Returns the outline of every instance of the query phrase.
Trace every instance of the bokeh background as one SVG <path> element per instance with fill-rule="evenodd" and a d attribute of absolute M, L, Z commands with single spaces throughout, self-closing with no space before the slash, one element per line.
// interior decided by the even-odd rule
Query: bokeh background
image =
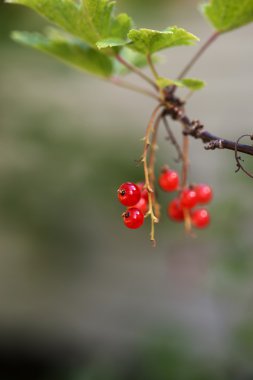
<path fill-rule="evenodd" d="M 9 39 L 10 30 L 42 30 L 46 22 L 30 10 L 0 2 L 0 338 L 1 376 L 4 380 L 20 378 L 22 371 L 26 379 L 83 380 L 116 380 L 139 379 L 158 380 L 253 379 L 253 227 L 252 180 L 241 173 L 236 174 L 233 153 L 228 151 L 205 152 L 200 142 L 191 140 L 191 181 L 211 183 L 216 197 L 211 205 L 212 223 L 209 229 L 198 233 L 198 239 L 186 238 L 182 226 L 171 223 L 166 216 L 167 195 L 160 194 L 163 218 L 157 229 L 158 246 L 155 250 L 150 246 L 148 222 L 140 231 L 125 230 L 120 217 L 122 210 L 116 199 L 116 190 L 123 181 L 142 181 L 142 169 L 134 164 L 141 154 L 143 134 L 154 103 L 138 94 L 132 94 L 75 70 L 38 52 L 17 45 Z M 219 39 L 193 69 L 191 75 L 205 80 L 209 85 L 189 101 L 188 111 L 192 118 L 198 118 L 215 134 L 234 139 L 244 133 L 253 133 L 253 73 L 252 24 Z M 169 25 L 182 26 L 199 36 L 203 43 L 212 30 L 198 10 L 198 0 L 117 0 L 118 8 L 131 14 L 138 26 L 162 29 Z M 183 47 L 166 52 L 158 71 L 163 75 L 174 77 L 196 51 L 195 47 Z M 165 139 L 165 132 L 161 129 L 158 166 L 168 163 L 174 165 L 175 152 Z M 244 161 L 253 170 L 252 158 Z"/>

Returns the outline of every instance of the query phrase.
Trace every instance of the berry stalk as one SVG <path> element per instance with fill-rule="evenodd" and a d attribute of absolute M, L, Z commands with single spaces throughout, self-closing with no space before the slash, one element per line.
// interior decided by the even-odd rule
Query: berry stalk
<path fill-rule="evenodd" d="M 148 193 L 148 202 L 149 208 L 147 213 L 146 216 L 150 216 L 151 220 L 151 228 L 150 239 L 153 243 L 155 246 L 155 226 L 154 228 L 155 223 L 158 223 L 158 219 L 155 214 L 154 210 L 155 206 L 154 207 L 153 197 L 154 189 L 151 182 L 148 163 L 148 153 L 150 146 L 150 138 L 153 133 L 154 124 L 156 119 L 157 114 L 160 108 L 161 108 L 161 104 L 157 105 L 152 114 L 146 130 L 146 132 L 144 140 L 144 149 L 142 159 L 144 170 L 145 185 L 143 186 L 147 189 Z"/>
<path fill-rule="evenodd" d="M 187 135 L 183 135 L 183 151 L 182 170 L 182 191 L 184 191 L 187 186 L 188 175 L 189 161 L 189 136 Z M 185 225 L 185 230 L 187 234 L 190 234 L 192 230 L 192 225 L 191 221 L 190 212 L 188 208 L 185 207 L 183 208 Z"/>
<path fill-rule="evenodd" d="M 156 199 L 155 188 L 155 183 L 156 179 L 155 174 L 155 162 L 156 158 L 157 142 L 157 138 L 159 126 L 162 118 L 163 112 L 161 112 L 158 116 L 155 122 L 155 124 L 153 130 L 152 138 L 150 148 L 149 162 L 149 166 L 148 170 L 149 172 L 150 184 L 153 190 L 154 190 L 153 197 L 153 201 L 155 213 L 155 214 L 159 220 L 160 216 L 160 206 L 157 201 Z"/>

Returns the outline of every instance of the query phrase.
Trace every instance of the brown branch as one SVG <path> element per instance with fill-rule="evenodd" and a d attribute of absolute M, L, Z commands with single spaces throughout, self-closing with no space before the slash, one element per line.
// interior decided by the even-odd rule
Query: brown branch
<path fill-rule="evenodd" d="M 251 145 L 240 144 L 239 142 L 225 139 L 212 134 L 204 129 L 204 126 L 197 120 L 192 120 L 186 115 L 181 107 L 176 106 L 169 104 L 165 109 L 163 114 L 170 115 L 173 120 L 180 121 L 185 127 L 183 131 L 184 134 L 194 137 L 196 139 L 200 139 L 205 145 L 205 150 L 225 149 L 234 151 L 236 150 L 242 153 L 253 156 L 253 146 Z"/>
<path fill-rule="evenodd" d="M 238 156 L 238 146 L 241 139 L 245 137 L 249 137 L 252 141 L 253 139 L 253 135 L 245 134 L 241 136 L 240 136 L 237 141 L 236 143 L 235 150 L 235 159 L 237 164 L 237 168 L 236 172 L 239 172 L 237 171 L 242 170 L 245 174 L 251 178 L 253 178 L 253 174 L 252 174 L 244 168 L 244 167 L 241 163 L 242 160 L 240 156 Z"/>
<path fill-rule="evenodd" d="M 205 130 L 201 130 L 197 131 L 193 129 L 188 129 L 185 133 L 197 139 L 201 139 L 205 144 L 206 142 L 205 148 L 206 150 L 225 149 L 226 149 L 243 153 L 253 156 L 253 146 L 251 145 L 240 144 L 236 142 L 229 140 L 216 136 Z"/>

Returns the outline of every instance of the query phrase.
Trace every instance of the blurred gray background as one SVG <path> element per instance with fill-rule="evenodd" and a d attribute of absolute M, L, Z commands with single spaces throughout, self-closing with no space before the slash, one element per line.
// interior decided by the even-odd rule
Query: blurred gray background
<path fill-rule="evenodd" d="M 171 223 L 166 216 L 166 205 L 171 196 L 160 194 L 162 206 L 162 219 L 157 229 L 158 248 L 153 249 L 149 241 L 149 223 L 137 231 L 125 230 L 120 217 L 122 210 L 116 198 L 116 189 L 125 180 L 140 181 L 143 177 L 142 169 L 135 164 L 142 151 L 141 140 L 154 104 L 152 100 L 116 87 L 68 67 L 50 57 L 17 45 L 9 39 L 10 30 L 42 30 L 46 22 L 30 10 L 0 2 L 0 287 L 0 329 L 3 353 L 9 347 L 9 359 L 14 366 L 20 352 L 27 350 L 28 364 L 31 352 L 47 352 L 60 358 L 53 378 L 65 379 L 214 379 L 253 379 L 253 319 L 252 180 L 241 173 L 235 174 L 234 152 L 224 151 L 206 152 L 199 141 L 191 141 L 191 181 L 208 183 L 213 186 L 215 197 L 211 206 L 212 224 L 208 230 L 200 231 L 196 239 L 186 238 L 182 226 Z M 189 73 L 208 82 L 206 88 L 192 97 L 187 107 L 190 117 L 200 119 L 212 133 L 234 140 L 244 133 L 253 133 L 253 67 L 252 24 L 221 37 Z M 203 44 L 212 31 L 198 10 L 199 1 L 187 0 L 126 1 L 118 0 L 118 8 L 131 14 L 138 26 L 162 29 L 170 25 L 182 26 L 198 36 Z M 163 53 L 164 58 L 158 69 L 161 75 L 175 77 L 198 47 L 181 47 Z M 168 163 L 174 165 L 175 152 L 165 139 L 165 130 L 160 130 L 158 167 Z M 253 160 L 245 157 L 245 164 L 253 170 Z M 41 371 L 37 378 L 50 379 L 50 371 L 43 376 Z M 130 75 L 129 80 L 141 83 L 136 77 Z"/>

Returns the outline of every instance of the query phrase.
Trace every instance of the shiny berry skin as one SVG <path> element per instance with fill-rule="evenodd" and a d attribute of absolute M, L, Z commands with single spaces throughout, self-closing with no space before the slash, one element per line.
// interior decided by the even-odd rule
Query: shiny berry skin
<path fill-rule="evenodd" d="M 196 206 L 196 205 L 198 201 L 197 195 L 195 191 L 194 190 L 189 188 L 182 191 L 180 200 L 181 202 L 181 206 L 184 208 L 190 209 Z"/>
<path fill-rule="evenodd" d="M 139 187 L 135 184 L 131 182 L 126 182 L 121 185 L 118 190 L 118 198 L 120 202 L 121 203 L 125 206 L 133 206 L 137 203 L 138 203 L 141 197 L 141 193 Z"/>
<path fill-rule="evenodd" d="M 144 221 L 144 216 L 143 212 L 138 209 L 134 207 L 133 208 L 129 208 L 122 216 L 124 221 L 125 226 L 130 229 L 136 229 L 141 227 Z"/>
<path fill-rule="evenodd" d="M 191 219 L 194 226 L 195 227 L 200 229 L 203 228 L 207 227 L 210 223 L 210 216 L 207 210 L 203 208 L 199 209 L 197 209 L 192 212 L 191 215 Z"/>
<path fill-rule="evenodd" d="M 184 215 L 183 208 L 182 208 L 180 200 L 176 198 L 177 199 L 172 200 L 168 205 L 167 212 L 169 217 L 174 221 L 178 222 L 182 222 L 184 219 Z"/>
<path fill-rule="evenodd" d="M 135 206 L 134 204 L 134 207 L 142 211 L 144 215 L 147 213 L 148 209 L 148 203 L 144 197 L 141 197 L 139 201 Z"/>
<path fill-rule="evenodd" d="M 144 188 L 144 184 L 142 181 L 141 183 L 137 183 L 137 185 L 139 188 L 141 192 L 141 197 L 144 198 L 148 203 L 148 193 L 147 189 Z"/>
<path fill-rule="evenodd" d="M 198 201 L 198 203 L 203 204 L 209 203 L 212 199 L 213 197 L 213 193 L 211 187 L 205 184 L 199 184 L 194 187 L 194 189 L 197 195 Z"/>
<path fill-rule="evenodd" d="M 163 169 L 159 177 L 159 185 L 161 188 L 163 190 L 167 192 L 174 191 L 178 189 L 179 185 L 179 177 L 177 172 L 169 169 Z"/>

